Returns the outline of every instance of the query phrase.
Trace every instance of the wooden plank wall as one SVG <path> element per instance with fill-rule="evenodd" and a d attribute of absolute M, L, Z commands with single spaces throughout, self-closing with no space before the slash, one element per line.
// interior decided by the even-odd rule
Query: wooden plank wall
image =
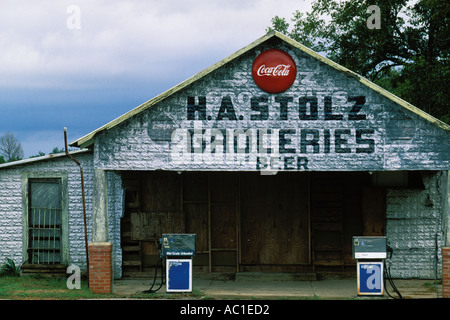
<path fill-rule="evenodd" d="M 355 261 L 352 256 L 352 236 L 368 235 L 364 223 L 368 216 L 375 216 L 379 217 L 366 222 L 366 226 L 378 230 L 369 235 L 375 235 L 383 230 L 381 226 L 385 220 L 380 218 L 384 213 L 384 206 L 379 205 L 373 206 L 376 202 L 381 200 L 376 193 L 364 192 L 370 183 L 369 174 L 364 172 L 351 172 L 347 173 L 339 172 L 315 173 L 311 175 L 310 185 L 311 203 L 311 247 L 312 263 L 315 271 L 327 270 L 334 271 L 355 271 Z M 382 232 L 376 235 L 383 235 Z"/>
<path fill-rule="evenodd" d="M 351 237 L 366 232 L 378 233 L 382 231 L 384 209 L 378 202 L 384 195 L 363 190 L 368 178 L 368 173 L 318 173 L 284 172 L 269 176 L 258 173 L 206 172 L 184 172 L 180 174 L 173 172 L 132 172 L 123 174 L 123 182 L 127 191 L 126 210 L 122 223 L 122 238 L 124 274 L 136 272 L 151 272 L 159 257 L 157 242 L 161 233 L 195 233 L 197 237 L 197 254 L 194 259 L 194 266 L 205 271 L 253 271 L 309 271 L 314 268 L 318 270 L 323 267 L 336 267 L 340 270 L 346 266 L 354 266 L 355 262 L 352 258 Z"/>
<path fill-rule="evenodd" d="M 272 176 L 248 173 L 243 175 L 241 189 L 241 205 L 242 255 L 241 264 L 249 266 L 304 265 L 309 263 L 308 179 L 308 174 L 290 173 L 280 173 Z"/>

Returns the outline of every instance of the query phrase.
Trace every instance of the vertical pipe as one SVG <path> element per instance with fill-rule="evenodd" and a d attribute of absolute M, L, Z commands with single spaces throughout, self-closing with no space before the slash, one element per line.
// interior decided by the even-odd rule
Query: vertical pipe
<path fill-rule="evenodd" d="M 80 163 L 74 158 L 69 154 L 67 144 L 67 129 L 65 126 L 64 130 L 65 150 L 66 155 L 71 159 L 79 166 L 81 179 L 82 198 L 83 208 L 84 229 L 85 235 L 85 245 L 86 255 L 87 273 L 87 277 L 89 274 L 89 266 L 88 245 L 87 229 L 86 216 L 85 196 L 84 185 L 84 176 L 82 167 Z"/>
<path fill-rule="evenodd" d="M 213 272 L 212 271 L 212 247 L 211 240 L 212 242 L 211 235 L 211 210 L 210 191 L 210 172 L 208 172 L 208 197 L 207 201 L 208 221 L 208 245 L 209 259 L 208 263 L 209 267 L 209 273 Z"/>
<path fill-rule="evenodd" d="M 33 215 L 33 221 L 32 240 L 32 246 L 31 257 L 32 263 L 35 263 L 36 259 L 36 249 L 37 247 L 36 242 L 38 242 L 34 239 L 37 239 L 38 234 L 37 223 L 37 216 L 36 209 L 34 208 L 32 209 Z"/>
<path fill-rule="evenodd" d="M 308 261 L 309 265 L 312 265 L 312 236 L 311 209 L 311 176 L 309 171 L 307 174 L 307 205 L 308 225 Z M 314 270 L 314 265 L 313 268 Z"/>
<path fill-rule="evenodd" d="M 50 223 L 52 211 L 50 206 L 49 210 L 48 219 L 48 226 L 46 228 L 46 233 L 48 238 L 47 241 L 47 255 L 48 263 L 50 264 L 50 231 L 51 227 Z"/>
<path fill-rule="evenodd" d="M 38 232 L 37 243 L 38 253 L 37 258 L 38 256 L 38 262 L 36 263 L 40 264 L 40 252 L 41 236 L 42 236 L 41 231 L 41 222 L 40 224 L 41 216 L 41 210 L 39 207 L 38 212 Z"/>
<path fill-rule="evenodd" d="M 34 249 L 34 239 L 35 227 L 34 223 L 35 219 L 35 214 L 34 210 L 30 205 L 31 217 L 31 227 L 29 227 L 29 237 L 28 241 L 29 245 L 28 252 L 28 259 L 30 263 L 33 263 Z"/>
<path fill-rule="evenodd" d="M 57 221 L 57 215 L 58 215 L 56 211 L 55 211 L 53 227 L 53 260 L 55 263 L 56 251 L 56 239 Z"/>
<path fill-rule="evenodd" d="M 240 174 L 238 171 L 236 174 L 236 179 L 235 183 L 238 185 L 236 185 L 235 204 L 235 210 L 236 216 L 235 218 L 236 228 L 236 272 L 239 272 L 240 260 Z"/>

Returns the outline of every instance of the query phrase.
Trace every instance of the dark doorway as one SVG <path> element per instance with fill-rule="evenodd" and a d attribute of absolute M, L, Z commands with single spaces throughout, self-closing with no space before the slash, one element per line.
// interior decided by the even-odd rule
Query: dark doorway
<path fill-rule="evenodd" d="M 370 189 L 369 173 L 328 173 L 282 172 L 275 175 L 262 175 L 258 172 L 128 172 L 121 174 L 126 191 L 126 208 L 122 226 L 123 274 L 151 273 L 159 258 L 157 244 L 162 233 L 196 233 L 197 239 L 194 266 L 197 270 L 208 272 L 265 271 L 272 272 L 337 271 L 354 270 L 355 263 L 351 255 L 351 236 L 384 232 L 384 196 L 382 192 Z"/>

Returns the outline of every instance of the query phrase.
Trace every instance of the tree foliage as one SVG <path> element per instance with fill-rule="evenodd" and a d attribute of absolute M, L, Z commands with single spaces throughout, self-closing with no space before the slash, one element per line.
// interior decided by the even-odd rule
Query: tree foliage
<path fill-rule="evenodd" d="M 272 25 L 266 31 L 275 30 L 285 34 L 315 51 L 325 55 L 332 60 L 358 73 L 441 120 L 450 123 L 450 12 L 450 2 L 438 0 L 417 0 L 412 2 L 405 0 L 315 0 L 310 11 L 305 13 L 296 10 L 290 22 L 284 18 L 276 16 L 272 20 Z M 369 7 L 374 5 L 379 9 L 379 28 L 373 28 L 370 24 L 373 14 Z"/>
<path fill-rule="evenodd" d="M 49 155 L 61 153 L 65 153 L 65 148 L 54 147 L 50 153 L 48 153 Z M 30 156 L 30 158 L 34 158 L 44 156 L 47 154 L 45 153 L 40 150 L 37 154 Z M 73 149 L 69 148 L 69 152 L 70 151 Z"/>

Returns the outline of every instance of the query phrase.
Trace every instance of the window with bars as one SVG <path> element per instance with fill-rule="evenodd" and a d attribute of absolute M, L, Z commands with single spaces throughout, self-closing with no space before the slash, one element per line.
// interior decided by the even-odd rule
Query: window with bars
<path fill-rule="evenodd" d="M 57 178 L 49 179 L 30 179 L 28 182 L 28 197 L 28 248 L 27 252 L 28 256 L 28 263 L 35 264 L 60 264 L 62 261 L 61 253 L 62 241 L 62 204 L 61 179 Z"/>

